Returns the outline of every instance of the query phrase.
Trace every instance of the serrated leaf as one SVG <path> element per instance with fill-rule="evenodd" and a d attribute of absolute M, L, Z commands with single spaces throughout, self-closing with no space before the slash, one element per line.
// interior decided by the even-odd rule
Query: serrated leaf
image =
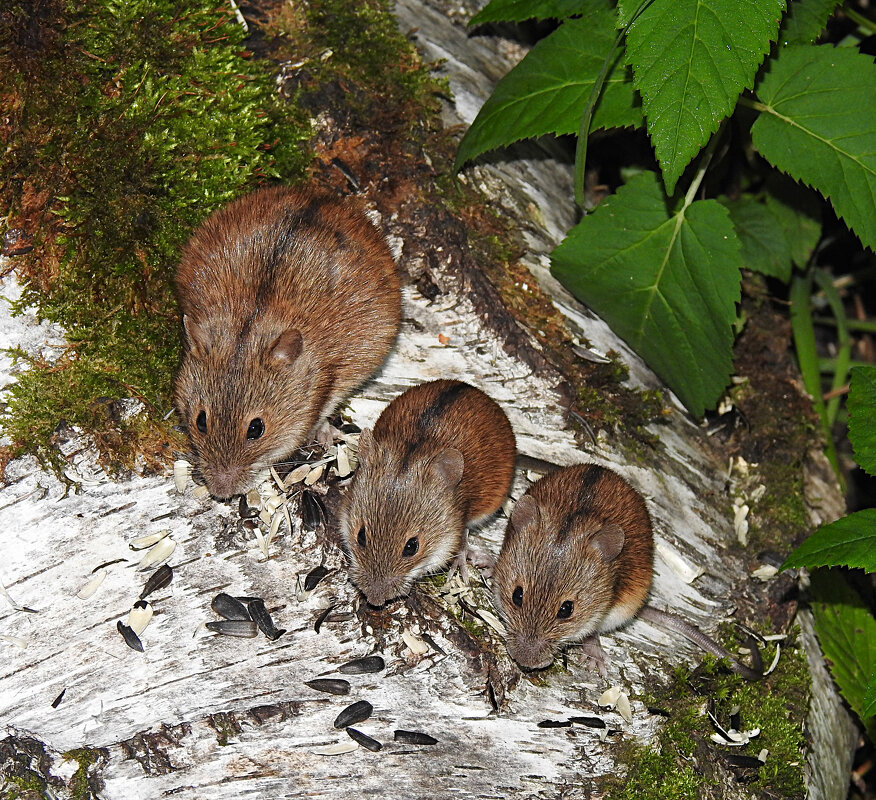
<path fill-rule="evenodd" d="M 669 195 L 687 165 L 731 112 L 741 91 L 752 87 L 756 71 L 776 34 L 785 4 L 784 0 L 654 0 L 638 17 L 627 32 L 627 60 L 633 66 L 635 87 L 641 96 L 647 126 Z M 626 24 L 638 7 L 640 0 L 620 0 L 621 21 Z"/>
<path fill-rule="evenodd" d="M 510 144 L 521 139 L 543 135 L 577 133 L 585 106 L 605 58 L 612 50 L 617 35 L 614 26 L 614 19 L 608 0 L 591 3 L 591 12 L 584 17 L 564 21 L 554 33 L 537 43 L 519 64 L 500 80 L 460 143 L 455 168 L 487 151 Z M 642 124 L 641 111 L 637 106 L 629 72 L 622 63 L 616 63 L 609 73 L 593 117 L 592 129 L 638 125 Z"/>
<path fill-rule="evenodd" d="M 872 736 L 874 731 L 874 720 L 865 713 L 865 699 L 870 677 L 876 667 L 876 621 L 857 593 L 848 586 L 840 572 L 825 570 L 819 570 L 811 576 L 812 609 L 814 614 L 816 632 L 824 654 L 830 663 L 830 670 L 844 698 L 863 721 Z"/>
<path fill-rule="evenodd" d="M 821 236 L 820 202 L 811 190 L 794 183 L 776 171 L 775 175 L 793 186 L 793 197 L 783 190 L 780 182 L 773 180 L 769 181 L 770 191 L 765 198 L 766 205 L 775 217 L 783 231 L 790 248 L 791 262 L 801 268 L 806 265 Z"/>
<path fill-rule="evenodd" d="M 767 206 L 750 195 L 744 195 L 736 199 L 719 198 L 719 202 L 727 208 L 740 242 L 742 266 L 768 276 L 775 277 L 785 282 L 790 279 L 791 269 L 790 246 L 777 218 Z"/>
<path fill-rule="evenodd" d="M 585 12 L 594 0 L 492 0 L 468 22 L 469 26 L 474 26 L 490 22 L 520 22 L 531 19 L 543 20 L 550 19 L 562 19 Z"/>
<path fill-rule="evenodd" d="M 847 404 L 849 418 L 849 439 L 853 447 L 856 463 L 870 475 L 876 475 L 876 367 L 868 366 L 860 366 L 851 369 L 850 386 Z"/>
<path fill-rule="evenodd" d="M 876 215 L 872 212 L 876 199 L 876 114 L 876 69 L 871 58 L 848 49 L 825 46 L 792 46 L 780 50 L 755 92 L 764 108 L 752 127 L 753 146 L 772 164 L 793 177 L 813 187 L 830 200 L 835 210 L 869 248 L 876 249 Z"/>
<path fill-rule="evenodd" d="M 813 43 L 826 26 L 828 20 L 838 4 L 838 0 L 791 0 L 788 5 L 788 10 L 781 24 L 777 41 L 782 46 Z"/>
<path fill-rule="evenodd" d="M 862 713 L 865 717 L 873 717 L 876 713 L 876 664 L 872 670 L 865 694 L 864 703 Z"/>
<path fill-rule="evenodd" d="M 666 199 L 655 174 L 647 171 L 634 177 L 571 230 L 566 239 L 552 254 L 552 272 L 573 294 L 597 312 L 609 325 L 639 353 L 696 417 L 715 404 L 728 381 L 732 366 L 732 325 L 740 289 L 739 244 L 726 209 L 714 200 L 696 201 L 672 216 L 667 210 Z"/>
<path fill-rule="evenodd" d="M 848 515 L 821 527 L 790 554 L 783 567 L 804 567 L 845 566 L 865 569 L 869 572 L 876 572 L 876 509 L 870 508 Z"/>

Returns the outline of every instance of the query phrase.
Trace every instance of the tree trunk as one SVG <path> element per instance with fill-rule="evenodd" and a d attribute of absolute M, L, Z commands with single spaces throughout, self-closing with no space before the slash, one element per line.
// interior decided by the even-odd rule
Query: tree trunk
<path fill-rule="evenodd" d="M 27 458 L 10 465 L 0 499 L 3 554 L 0 575 L 12 600 L 39 613 L 3 609 L 0 633 L 25 640 L 26 649 L 3 643 L 0 701 L 6 736 L 0 757 L 9 792 L 27 778 L 47 781 L 57 797 L 145 798 L 332 797 L 602 797 L 616 774 L 632 769 L 626 744 L 652 742 L 666 721 L 646 700 L 679 664 L 700 662 L 696 648 L 641 620 L 602 640 L 609 657 L 606 678 L 588 669 L 578 650 L 570 649 L 564 666 L 537 677 L 523 675 L 506 655 L 501 638 L 477 611 L 493 611 L 476 575 L 455 603 L 440 581 L 425 580 L 409 599 L 377 612 L 364 607 L 348 578 L 333 519 L 342 482 L 328 472 L 314 487 L 329 510 L 329 524 L 310 532 L 301 525 L 297 499 L 290 501 L 292 531 L 282 523 L 267 558 L 234 504 L 177 492 L 170 476 L 108 480 L 95 465 L 90 451 L 73 436 L 64 447 L 83 485 L 74 493 Z M 543 462 L 562 465 L 594 460 L 620 472 L 647 498 L 658 542 L 650 604 L 682 615 L 711 634 L 722 619 L 766 620 L 775 632 L 789 632 L 795 604 L 777 600 L 794 587 L 788 575 L 763 584 L 748 577 L 757 555 L 737 546 L 728 488 L 728 458 L 722 444 L 676 407 L 665 422 L 647 427 L 658 443 L 635 450 L 608 426 L 597 430 L 595 443 L 574 432 L 566 410 L 572 400 L 565 366 L 526 321 L 509 312 L 507 297 L 481 272 L 459 223 L 444 211 L 411 203 L 381 220 L 406 274 L 403 329 L 384 369 L 350 401 L 350 416 L 361 427 L 372 424 L 387 401 L 412 384 L 441 377 L 466 380 L 484 389 L 508 411 L 523 457 L 511 495 L 519 497 Z M 635 388 L 659 388 L 659 381 L 608 328 L 560 288 L 547 271 L 547 255 L 574 222 L 569 164 L 544 156 L 477 167 L 465 173 L 517 224 L 533 291 L 548 295 L 570 331 L 598 353 L 619 352 Z M 441 59 L 456 102 L 445 107 L 446 124 L 469 123 L 494 83 L 521 56 L 515 44 L 467 32 L 457 6 L 401 0 L 396 13 L 428 59 Z M 807 611 L 796 614 L 812 681 L 807 733 L 807 797 L 820 800 L 845 798 L 855 731 L 823 663 Z M 156 615 L 141 636 L 144 653 L 128 648 L 117 628 L 153 570 L 139 571 L 128 541 L 167 528 L 176 544 L 173 583 L 150 596 Z M 221 593 L 262 597 L 284 635 L 276 639 L 220 637 L 203 631 L 214 595 Z M 374 705 L 373 715 L 358 727 L 384 744 L 383 751 L 320 755 L 318 749 L 349 738 L 332 724 L 343 707 L 362 698 Z M 820 452 L 814 448 L 807 462 L 807 490 L 813 521 L 842 514 L 842 499 Z M 730 767 L 722 767 L 704 797 L 752 796 Z M 377 652 L 385 658 L 385 670 L 338 676 L 338 664 Z M 507 519 L 501 515 L 476 532 L 474 540 L 497 553 Z M 349 696 L 333 696 L 303 684 L 322 675 L 350 680 Z M 631 718 L 596 703 L 614 685 L 631 698 Z M 539 721 L 596 716 L 608 727 L 537 728 Z M 422 731 L 439 740 L 433 746 L 393 742 L 395 729 Z M 312 593 L 299 591 L 297 582 L 321 563 L 331 570 Z M 75 596 L 102 563 L 107 576 L 90 600 Z M 700 749 L 696 769 L 715 769 L 720 748 Z M 10 337 L 28 336 L 26 318 L 4 321 Z M 313 624 L 331 606 L 317 634 Z"/>

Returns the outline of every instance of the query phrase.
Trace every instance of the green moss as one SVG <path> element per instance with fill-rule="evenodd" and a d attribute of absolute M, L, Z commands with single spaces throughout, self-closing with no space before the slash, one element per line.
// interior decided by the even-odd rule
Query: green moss
<path fill-rule="evenodd" d="M 209 212 L 249 188 L 273 178 L 291 179 L 302 174 L 309 157 L 301 146 L 311 130 L 294 105 L 283 106 L 275 94 L 271 65 L 251 57 L 243 48 L 244 33 L 229 10 L 204 1 L 188 3 L 184 15 L 173 0 L 90 0 L 36 4 L 15 0 L 0 13 L 0 95 L 11 112 L 0 133 L 5 155 L 0 171 L 0 201 L 11 210 L 9 225 L 34 234 L 34 250 L 13 262 L 26 287 L 19 306 L 34 305 L 41 317 L 61 324 L 71 344 L 55 362 L 31 361 L 10 394 L 4 432 L 13 440 L 12 455 L 29 449 L 48 459 L 54 430 L 62 419 L 97 435 L 109 462 L 117 466 L 169 439 L 169 425 L 160 421 L 170 406 L 171 384 L 178 357 L 178 319 L 171 279 L 180 248 L 193 227 Z M 94 413 L 104 398 L 138 397 L 148 409 L 148 423 Z M 125 443 L 117 452 L 111 442 Z"/>
<path fill-rule="evenodd" d="M 720 754 L 726 752 L 757 756 L 763 748 L 769 751 L 766 763 L 756 771 L 750 786 L 771 798 L 802 798 L 804 794 L 803 772 L 806 745 L 802 730 L 809 699 L 809 678 L 804 654 L 793 647 L 785 647 L 776 671 L 762 681 L 748 682 L 723 668 L 720 663 L 709 657 L 693 672 L 680 668 L 676 670 L 669 686 L 652 688 L 652 695 L 644 699 L 646 704 L 668 709 L 671 715 L 650 747 L 631 747 L 621 754 L 621 762 L 628 766 L 623 780 L 609 781 L 607 796 L 613 800 L 654 800 L 698 798 L 708 795 L 708 787 L 716 784 L 731 767 L 723 763 Z M 743 729 L 761 728 L 761 732 L 749 745 L 739 748 L 723 748 L 708 740 L 714 730 L 704 711 L 708 701 L 713 701 L 716 716 L 726 726 L 733 709 L 737 707 Z M 764 654 L 765 660 L 773 655 L 769 651 Z"/>
<path fill-rule="evenodd" d="M 24 797 L 33 798 L 35 794 L 42 798 L 49 798 L 46 781 L 33 771 L 27 771 L 23 774 L 3 775 L 4 785 L 0 786 L 3 792 L 2 796 L 4 800 L 17 800 Z"/>
<path fill-rule="evenodd" d="M 104 758 L 100 750 L 85 748 L 70 750 L 62 755 L 64 759 L 75 761 L 78 765 L 77 770 L 68 782 L 71 800 L 91 800 L 97 796 L 88 774 L 89 770 Z"/>

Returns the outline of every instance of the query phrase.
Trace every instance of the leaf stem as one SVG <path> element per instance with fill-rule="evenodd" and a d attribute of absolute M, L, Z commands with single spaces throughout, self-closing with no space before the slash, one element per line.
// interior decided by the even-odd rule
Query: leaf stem
<path fill-rule="evenodd" d="M 876 33 L 876 23 L 853 9 L 844 6 L 843 12 L 846 16 L 860 26 L 864 28 L 872 33 Z"/>
<path fill-rule="evenodd" d="M 754 100 L 744 95 L 739 95 L 737 102 L 740 104 L 760 112 L 765 112 L 770 110 L 768 106 L 756 100 Z"/>
<path fill-rule="evenodd" d="M 685 195 L 683 207 L 679 213 L 683 214 L 685 209 L 689 207 L 693 202 L 716 150 L 726 124 L 726 118 L 721 124 L 718 130 L 710 139 L 700 159 L 695 176 L 688 190 Z"/>
<path fill-rule="evenodd" d="M 838 346 L 831 388 L 832 393 L 847 383 L 851 357 L 851 339 L 844 307 L 842 301 L 830 275 L 824 269 L 816 268 L 814 272 L 815 281 L 821 289 L 826 298 L 837 323 L 837 330 Z M 831 430 L 836 420 L 840 399 L 838 395 L 832 394 L 826 407 L 826 422 Z"/>

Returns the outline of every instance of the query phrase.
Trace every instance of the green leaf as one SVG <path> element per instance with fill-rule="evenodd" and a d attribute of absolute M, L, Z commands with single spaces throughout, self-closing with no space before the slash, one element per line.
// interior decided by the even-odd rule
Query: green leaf
<path fill-rule="evenodd" d="M 776 219 L 784 234 L 789 246 L 791 262 L 802 269 L 808 262 L 811 255 L 821 236 L 820 209 L 814 193 L 807 188 L 792 184 L 795 191 L 793 198 L 772 192 L 765 197 L 766 206 Z M 787 180 L 780 172 L 774 174 Z M 772 181 L 774 190 L 777 182 Z"/>
<path fill-rule="evenodd" d="M 469 27 L 489 22 L 520 22 L 531 19 L 543 20 L 550 19 L 562 19 L 585 12 L 594 0 L 493 0 L 469 21 Z"/>
<path fill-rule="evenodd" d="M 669 195 L 687 165 L 731 112 L 741 91 L 752 87 L 756 71 L 776 34 L 785 4 L 784 0 L 654 0 L 633 23 L 627 34 L 627 57 L 634 69 L 634 83 L 641 96 L 647 125 Z M 641 0 L 620 0 L 619 9 L 624 25 L 635 12 Z"/>
<path fill-rule="evenodd" d="M 743 195 L 737 199 L 719 198 L 719 202 L 727 208 L 741 245 L 742 266 L 768 276 L 775 277 L 785 282 L 790 279 L 791 269 L 791 260 L 790 247 L 782 227 L 770 208 L 750 195 Z"/>
<path fill-rule="evenodd" d="M 840 572 L 819 570 L 811 576 L 812 609 L 815 621 L 815 629 L 825 656 L 830 663 L 830 670 L 843 696 L 868 729 L 871 736 L 874 732 L 874 720 L 866 714 L 865 699 L 870 678 L 876 667 L 876 621 L 857 593 L 848 586 Z"/>
<path fill-rule="evenodd" d="M 777 41 L 783 46 L 798 44 L 812 44 L 824 29 L 834 9 L 838 4 L 838 0 L 791 0 L 788 5 L 788 10 L 781 25 Z"/>
<path fill-rule="evenodd" d="M 576 226 L 552 255 L 552 273 L 577 297 L 593 309 L 642 356 L 696 417 L 714 405 L 729 380 L 732 364 L 732 325 L 740 292 L 740 265 L 739 244 L 726 209 L 714 200 L 693 202 L 671 216 L 655 173 L 646 172 L 635 176 Z"/>
<path fill-rule="evenodd" d="M 876 666 L 875 664 L 869 679 L 865 695 L 864 703 L 862 711 L 863 716 L 870 717 L 876 715 Z"/>
<path fill-rule="evenodd" d="M 850 387 L 847 405 L 849 416 L 849 439 L 852 445 L 857 464 L 870 475 L 876 475 L 876 367 L 856 367 L 851 370 Z"/>
<path fill-rule="evenodd" d="M 876 509 L 870 508 L 846 516 L 821 527 L 792 552 L 781 568 L 802 567 L 845 566 L 864 569 L 870 572 L 876 572 Z"/>
<path fill-rule="evenodd" d="M 591 2 L 591 12 L 584 17 L 565 21 L 554 33 L 537 43 L 518 65 L 500 80 L 462 140 L 456 157 L 455 168 L 485 152 L 521 139 L 550 133 L 565 134 L 577 132 L 586 103 L 604 60 L 613 48 L 617 34 L 614 28 L 614 19 L 608 0 Z M 641 125 L 642 121 L 627 68 L 618 61 L 609 73 L 594 114 L 593 129 Z"/>
<path fill-rule="evenodd" d="M 848 49 L 825 46 L 791 46 L 781 50 L 756 90 L 763 107 L 752 128 L 753 145 L 770 162 L 796 179 L 812 186 L 830 200 L 835 210 L 869 248 L 876 249 L 876 215 L 872 212 L 876 199 L 876 115 L 876 69 L 871 58 Z"/>

